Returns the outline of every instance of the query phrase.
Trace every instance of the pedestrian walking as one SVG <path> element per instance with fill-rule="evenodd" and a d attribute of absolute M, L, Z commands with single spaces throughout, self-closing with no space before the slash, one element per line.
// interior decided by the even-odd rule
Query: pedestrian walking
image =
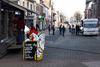
<path fill-rule="evenodd" d="M 75 30 L 74 25 L 72 25 L 71 32 L 73 35 L 75 32 Z"/>
<path fill-rule="evenodd" d="M 59 28 L 59 35 L 61 35 L 62 29 L 62 25 L 60 25 Z"/>
<path fill-rule="evenodd" d="M 40 30 L 40 28 L 38 24 L 36 24 L 36 28 L 39 32 Z"/>
<path fill-rule="evenodd" d="M 76 35 L 79 35 L 80 29 L 80 27 L 77 23 L 76 28 Z"/>
<path fill-rule="evenodd" d="M 55 35 L 55 28 L 53 24 L 52 27 L 52 34 Z"/>
<path fill-rule="evenodd" d="M 50 36 L 51 29 L 51 25 L 49 23 L 48 27 L 48 31 Z"/>
<path fill-rule="evenodd" d="M 69 25 L 69 32 L 71 32 L 71 25 Z"/>
<path fill-rule="evenodd" d="M 62 29 L 62 34 L 64 37 L 65 31 L 65 26 L 63 26 Z"/>

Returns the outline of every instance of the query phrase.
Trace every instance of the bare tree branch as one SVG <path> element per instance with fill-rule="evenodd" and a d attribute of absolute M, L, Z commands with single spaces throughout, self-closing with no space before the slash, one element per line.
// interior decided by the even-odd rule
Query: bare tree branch
<path fill-rule="evenodd" d="M 77 22 L 77 23 L 81 21 L 82 17 L 82 14 L 81 13 L 77 11 L 76 13 L 75 11 L 74 17 Z"/>

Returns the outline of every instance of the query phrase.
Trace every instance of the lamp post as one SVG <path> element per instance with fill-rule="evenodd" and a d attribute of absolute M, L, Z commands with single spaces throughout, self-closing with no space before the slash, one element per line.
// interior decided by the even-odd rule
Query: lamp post
<path fill-rule="evenodd" d="M 38 18 L 39 18 L 40 24 L 40 30 L 44 29 L 43 28 L 43 24 L 44 20 L 45 17 L 40 15 Z"/>

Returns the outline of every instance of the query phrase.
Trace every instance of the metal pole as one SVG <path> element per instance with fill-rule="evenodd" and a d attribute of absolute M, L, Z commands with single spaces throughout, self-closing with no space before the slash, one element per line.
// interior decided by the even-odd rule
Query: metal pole
<path fill-rule="evenodd" d="M 0 2 L 0 36 L 1 34 L 1 0 Z"/>

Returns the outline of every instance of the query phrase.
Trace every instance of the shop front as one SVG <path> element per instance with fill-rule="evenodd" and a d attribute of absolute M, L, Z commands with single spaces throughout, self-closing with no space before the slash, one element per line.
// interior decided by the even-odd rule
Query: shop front
<path fill-rule="evenodd" d="M 25 16 L 26 18 L 25 12 L 36 13 L 34 12 L 29 10 L 21 6 L 19 6 L 19 5 L 12 2 L 8 0 L 0 0 L 0 52 L 1 50 L 3 55 L 4 53 L 5 52 L 6 53 L 8 49 L 17 49 L 22 48 L 22 44 L 19 44 L 17 44 L 19 40 L 21 40 L 21 41 L 23 44 L 24 38 L 24 35 L 23 37 L 23 39 L 17 39 L 21 36 L 17 34 L 19 34 L 19 28 L 18 30 L 17 23 L 19 26 L 21 23 L 22 25 L 21 26 L 25 25 L 20 22 L 18 23 L 20 24 L 18 24 L 17 20 L 20 18 L 21 20 L 25 21 Z M 24 30 L 23 32 L 23 36 L 24 34 Z M 27 22 L 24 23 L 27 24 Z M 2 49 L 1 47 L 2 44 Z M 33 18 L 32 16 L 31 18 Z M 4 49 L 4 52 L 3 51 Z"/>
<path fill-rule="evenodd" d="M 21 18 L 23 21 L 24 19 L 25 14 L 24 16 L 25 9 L 17 5 L 12 3 L 13 2 L 3 0 L 1 1 L 0 2 L 0 46 L 2 46 L 2 48 L 0 48 L 0 52 L 1 51 L 5 50 L 6 53 L 7 49 L 13 45 L 16 45 L 17 41 L 17 37 L 18 39 L 17 34 L 18 32 L 17 31 L 18 29 L 16 25 L 17 23 L 18 18 Z M 22 47 L 17 46 L 16 48 L 19 48 L 17 47 L 21 48 Z"/>

